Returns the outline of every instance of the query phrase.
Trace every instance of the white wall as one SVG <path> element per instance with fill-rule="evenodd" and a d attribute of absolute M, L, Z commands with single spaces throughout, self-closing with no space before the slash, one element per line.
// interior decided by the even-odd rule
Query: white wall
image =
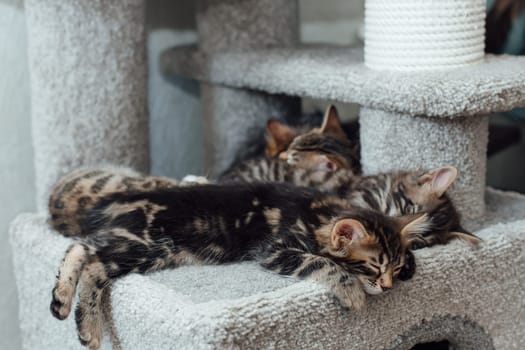
<path fill-rule="evenodd" d="M 30 118 L 29 90 L 26 53 L 26 36 L 23 10 L 18 1 L 2 1 L 0 5 L 0 202 L 0 287 L 0 349 L 20 349 L 20 341 L 18 325 L 18 305 L 16 289 L 13 277 L 11 258 L 8 241 L 8 225 L 15 215 L 21 212 L 34 210 L 34 186 Z"/>

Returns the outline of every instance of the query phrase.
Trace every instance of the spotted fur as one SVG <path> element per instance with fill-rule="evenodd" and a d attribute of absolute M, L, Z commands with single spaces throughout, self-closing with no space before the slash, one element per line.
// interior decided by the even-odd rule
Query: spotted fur
<path fill-rule="evenodd" d="M 129 168 L 121 167 L 102 167 L 100 168 L 85 168 L 76 170 L 61 178 L 51 189 L 48 204 L 48 208 L 50 216 L 49 223 L 57 231 L 66 236 L 82 236 L 86 234 L 83 225 L 86 214 L 100 198 L 112 193 L 127 191 L 149 191 L 153 189 L 170 188 L 177 186 L 177 181 L 165 177 L 145 176 Z"/>
<path fill-rule="evenodd" d="M 265 268 L 280 274 L 316 280 L 328 286 L 343 306 L 359 309 L 364 308 L 365 294 L 377 294 L 389 289 L 397 275 L 406 276 L 405 261 L 413 227 L 417 228 L 421 216 L 392 218 L 374 211 L 353 207 L 350 202 L 333 195 L 285 184 L 237 184 L 233 185 L 201 185 L 143 192 L 125 192 L 115 193 L 103 198 L 87 213 L 86 226 L 92 232 L 69 248 L 59 271 L 50 308 L 55 318 L 64 319 L 68 316 L 79 282 L 78 301 L 75 314 L 79 337 L 82 343 L 94 349 L 100 347 L 102 336 L 102 310 L 100 305 L 104 290 L 116 279 L 130 273 L 142 273 L 189 264 L 218 264 L 255 258 Z"/>

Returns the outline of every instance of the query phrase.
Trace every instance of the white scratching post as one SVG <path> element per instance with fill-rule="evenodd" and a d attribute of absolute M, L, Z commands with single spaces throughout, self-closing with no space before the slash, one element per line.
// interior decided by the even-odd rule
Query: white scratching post
<path fill-rule="evenodd" d="M 404 71 L 408 73 L 425 70 L 445 70 L 480 63 L 484 56 L 484 34 L 485 0 L 367 0 L 365 6 L 365 42 L 364 55 L 365 65 L 374 70 Z M 484 211 L 484 194 L 486 163 L 486 148 L 488 137 L 488 117 L 482 116 L 446 118 L 407 115 L 367 108 L 361 110 L 361 133 L 363 170 L 368 173 L 405 168 L 432 168 L 449 164 L 458 167 L 459 177 L 452 190 L 452 197 L 460 210 L 467 219 L 481 216 Z"/>
<path fill-rule="evenodd" d="M 485 0 L 366 0 L 365 5 L 365 62 L 368 67 L 375 69 L 398 70 L 405 70 L 409 71 L 418 70 L 454 68 L 481 62 L 484 56 L 485 8 Z"/>
<path fill-rule="evenodd" d="M 141 171 L 147 171 L 149 151 L 148 140 L 147 89 L 144 0 L 123 0 L 119 1 L 101 0 L 26 0 L 25 5 L 27 17 L 30 73 L 32 100 L 32 122 L 36 177 L 37 203 L 39 210 L 46 209 L 48 189 L 60 176 L 76 167 L 104 163 L 113 163 L 131 166 Z"/>

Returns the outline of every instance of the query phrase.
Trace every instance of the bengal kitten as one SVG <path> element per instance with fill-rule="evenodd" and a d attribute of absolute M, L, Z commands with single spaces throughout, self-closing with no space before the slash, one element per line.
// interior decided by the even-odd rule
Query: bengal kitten
<path fill-rule="evenodd" d="M 190 264 L 220 264 L 244 260 L 255 259 L 265 268 L 283 275 L 313 279 L 326 285 L 344 306 L 360 310 L 365 306 L 365 293 L 378 294 L 391 288 L 394 280 L 402 271 L 409 246 L 413 238 L 426 228 L 424 222 L 425 214 L 400 217 L 387 217 L 377 212 L 353 207 L 349 202 L 338 197 L 307 188 L 301 188 L 286 184 L 236 184 L 232 185 L 201 185 L 132 193 L 128 192 L 114 193 L 101 200 L 90 210 L 85 222 L 91 234 L 69 247 L 57 276 L 56 284 L 52 292 L 51 312 L 58 319 L 64 319 L 69 315 L 77 286 L 80 280 L 79 299 L 75 314 L 79 338 L 82 344 L 94 350 L 100 346 L 103 334 L 101 300 L 102 291 L 115 280 L 130 273 L 143 273 Z"/>
<path fill-rule="evenodd" d="M 274 179 L 292 176 L 296 169 L 303 169 L 309 171 L 333 172 L 339 169 L 349 169 L 355 174 L 360 174 L 359 143 L 357 139 L 349 139 L 341 123 L 335 106 L 329 105 L 325 113 L 320 127 L 310 128 L 302 128 L 292 127 L 271 118 L 267 123 L 265 155 L 246 160 L 235 165 L 219 177 L 220 183 L 243 181 L 249 182 L 260 181 L 280 181 Z"/>

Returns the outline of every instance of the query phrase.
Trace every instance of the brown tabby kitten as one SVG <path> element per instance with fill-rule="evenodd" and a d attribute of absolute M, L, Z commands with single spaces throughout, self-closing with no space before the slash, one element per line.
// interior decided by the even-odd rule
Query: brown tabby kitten
<path fill-rule="evenodd" d="M 291 141 L 286 150 L 279 154 L 279 158 L 287 161 L 287 163 L 297 168 L 317 170 L 334 171 L 341 169 L 351 169 L 356 175 L 361 173 L 359 161 L 359 143 L 350 141 L 342 127 L 335 105 L 330 105 L 327 109 L 321 127 L 312 129 L 308 132 L 295 136 Z"/>
<path fill-rule="evenodd" d="M 399 216 L 409 214 L 427 213 L 426 219 L 429 229 L 413 243 L 412 249 L 427 247 L 436 244 L 445 244 L 453 239 L 458 238 L 476 245 L 480 240 L 460 226 L 460 216 L 449 197 L 445 193 L 457 177 L 457 171 L 455 167 L 448 166 L 427 171 L 401 171 L 369 176 L 355 176 L 352 171 L 341 169 L 334 172 L 287 168 L 292 166 L 269 161 L 268 163 L 258 162 L 254 169 L 260 169 L 255 173 L 257 180 L 265 182 L 285 182 L 308 187 L 335 194 L 351 201 L 352 205 L 375 210 L 390 216 Z M 241 178 L 235 178 L 236 182 L 252 182 L 249 172 L 244 172 Z"/>
<path fill-rule="evenodd" d="M 189 264 L 219 264 L 255 258 L 265 268 L 280 274 L 313 279 L 326 284 L 344 306 L 360 310 L 365 306 L 365 293 L 378 294 L 390 288 L 404 266 L 407 249 L 412 240 L 426 226 L 421 224 L 425 215 L 416 215 L 394 218 L 372 211 L 353 207 L 341 198 L 311 189 L 285 184 L 236 184 L 232 185 L 198 185 L 184 188 L 162 189 L 148 192 L 116 193 L 102 199 L 89 212 L 85 221 L 90 234 L 67 250 L 52 293 L 51 313 L 60 320 L 69 316 L 77 286 L 80 280 L 79 299 L 75 314 L 79 338 L 82 344 L 94 350 L 100 346 L 102 338 L 102 316 L 101 301 L 102 291 L 116 279 L 133 272 L 142 273 Z"/>
<path fill-rule="evenodd" d="M 267 124 L 265 155 L 239 163 L 218 178 L 220 183 L 239 181 L 253 182 L 258 181 L 279 181 L 274 179 L 292 176 L 296 169 L 302 169 L 315 171 L 319 170 L 332 172 L 341 169 L 349 169 L 356 174 L 360 174 L 359 149 L 359 143 L 354 140 L 349 140 L 342 126 L 335 106 L 331 105 L 326 110 L 321 127 L 305 130 L 292 127 L 273 119 L 269 120 Z"/>

